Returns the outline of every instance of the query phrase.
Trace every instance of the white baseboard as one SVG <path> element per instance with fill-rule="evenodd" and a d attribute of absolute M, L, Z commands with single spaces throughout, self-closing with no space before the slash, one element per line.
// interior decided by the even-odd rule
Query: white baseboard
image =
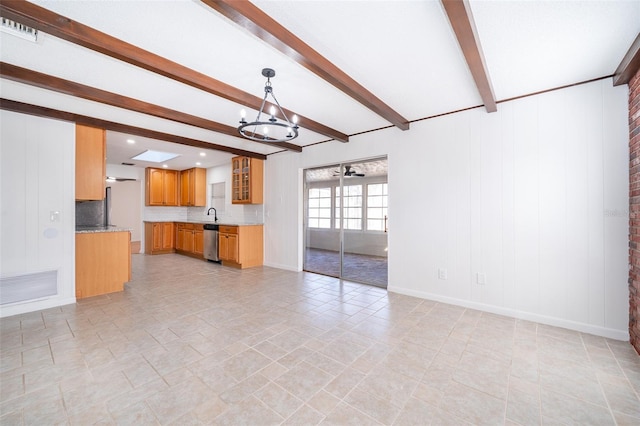
<path fill-rule="evenodd" d="M 76 297 L 72 297 L 70 298 L 50 298 L 31 301 L 27 301 L 5 306 L 0 306 L 0 318 L 32 312 L 76 303 Z"/>
<path fill-rule="evenodd" d="M 583 323 L 561 318 L 554 317 L 508 308 L 444 296 L 427 292 L 417 291 L 393 286 L 389 286 L 388 291 L 406 295 L 464 307 L 515 318 L 568 329 L 621 341 L 629 341 L 630 337 L 628 330 L 619 330 Z"/>
<path fill-rule="evenodd" d="M 286 270 L 296 272 L 301 272 L 301 269 L 298 269 L 289 265 L 280 264 L 276 263 L 268 262 L 263 262 L 264 266 L 272 267 L 274 268 Z"/>

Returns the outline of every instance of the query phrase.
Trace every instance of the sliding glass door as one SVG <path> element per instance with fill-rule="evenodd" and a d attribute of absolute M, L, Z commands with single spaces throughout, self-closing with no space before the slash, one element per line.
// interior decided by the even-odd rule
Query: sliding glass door
<path fill-rule="evenodd" d="M 332 166 L 305 170 L 305 251 L 304 270 L 383 287 L 387 286 L 388 184 L 387 161 L 385 157 L 370 160 L 339 164 Z"/>

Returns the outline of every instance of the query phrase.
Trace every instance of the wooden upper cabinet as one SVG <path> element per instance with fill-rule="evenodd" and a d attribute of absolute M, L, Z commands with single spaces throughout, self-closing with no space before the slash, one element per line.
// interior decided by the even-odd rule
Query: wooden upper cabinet
<path fill-rule="evenodd" d="M 178 206 L 178 171 L 174 170 L 146 168 L 146 177 L 145 204 L 151 206 Z"/>
<path fill-rule="evenodd" d="M 75 197 L 76 200 L 103 200 L 105 195 L 106 163 L 106 141 L 105 130 L 103 129 L 76 124 L 76 155 L 75 180 L 76 184 Z"/>
<path fill-rule="evenodd" d="M 200 168 L 192 168 L 180 172 L 180 206 L 206 206 L 206 169 Z"/>
<path fill-rule="evenodd" d="M 263 204 L 263 160 L 247 157 L 234 157 L 232 160 L 232 204 Z"/>

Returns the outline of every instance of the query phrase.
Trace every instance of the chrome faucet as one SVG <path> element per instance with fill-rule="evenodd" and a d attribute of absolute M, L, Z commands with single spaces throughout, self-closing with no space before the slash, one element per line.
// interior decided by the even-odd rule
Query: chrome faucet
<path fill-rule="evenodd" d="M 213 210 L 214 212 L 214 220 L 216 223 L 218 219 L 217 216 L 217 210 L 214 208 L 212 207 L 208 209 L 207 214 L 208 215 L 210 215 L 210 211 Z"/>

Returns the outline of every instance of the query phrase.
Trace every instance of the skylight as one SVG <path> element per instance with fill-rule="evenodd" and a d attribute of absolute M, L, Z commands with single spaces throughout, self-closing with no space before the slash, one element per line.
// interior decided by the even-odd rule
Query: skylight
<path fill-rule="evenodd" d="M 159 163 L 164 162 L 170 160 L 179 156 L 178 154 L 151 150 L 147 150 L 131 159 L 135 160 L 151 162 Z"/>

